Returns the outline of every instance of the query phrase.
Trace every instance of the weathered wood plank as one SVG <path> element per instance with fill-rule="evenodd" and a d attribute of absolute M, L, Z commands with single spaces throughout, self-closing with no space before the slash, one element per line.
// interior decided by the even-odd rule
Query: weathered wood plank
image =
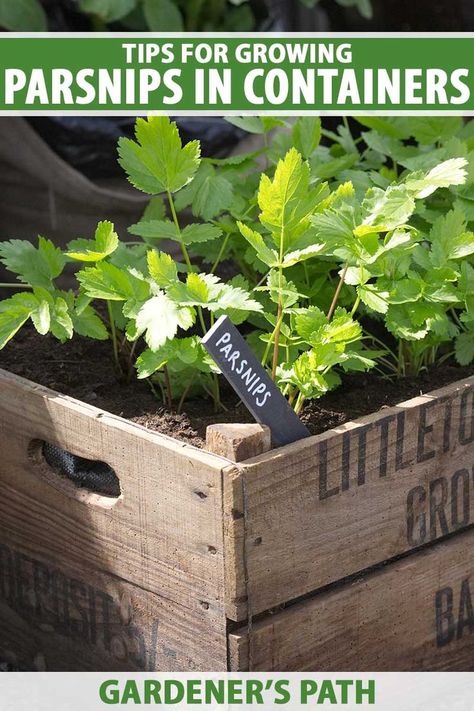
<path fill-rule="evenodd" d="M 195 668 L 208 669 L 212 659 L 212 668 L 226 669 L 226 646 L 222 504 L 222 467 L 229 465 L 226 460 L 147 431 L 133 424 L 0 371 L 0 543 L 19 556 L 25 555 L 63 576 L 94 587 L 116 600 L 122 595 L 132 600 L 133 616 L 148 639 L 152 625 L 158 619 L 162 645 L 178 655 L 169 655 L 166 669 L 186 670 L 192 657 Z M 107 462 L 119 475 L 122 497 L 112 506 L 100 498 L 66 486 L 32 456 L 32 440 L 44 440 L 83 457 Z M 12 610 L 12 619 L 1 618 L 0 639 L 14 636 L 21 622 L 36 640 L 41 630 L 41 618 L 34 621 L 8 602 L 0 587 L 0 597 Z M 49 669 L 65 653 L 77 648 L 77 658 L 81 659 L 80 642 L 72 644 L 54 634 L 54 642 L 44 647 L 52 651 L 59 646 L 56 657 L 46 661 Z M 31 563 L 26 585 L 28 590 L 35 584 L 35 566 Z M 22 588 L 22 574 L 15 578 L 17 598 Z M 178 635 L 182 637 L 189 650 L 177 649 Z M 65 658 L 60 666 L 72 668 L 71 660 Z M 84 602 L 85 614 L 93 614 Z"/>
<path fill-rule="evenodd" d="M 443 542 L 439 542 L 401 560 L 390 564 L 358 580 L 335 587 L 253 624 L 250 636 L 246 627 L 230 635 L 229 641 L 232 670 L 273 671 L 447 671 L 474 671 L 474 532 L 472 528 Z"/>
<path fill-rule="evenodd" d="M 330 583 L 468 526 L 474 522 L 474 377 L 325 433 L 273 451 L 237 465 L 241 475 L 232 474 L 232 489 L 241 502 L 226 498 L 226 506 L 243 512 L 243 520 L 226 530 L 226 535 L 237 539 L 226 543 L 228 550 L 243 550 L 240 540 L 244 535 L 244 553 L 234 559 L 241 572 L 234 576 L 236 587 L 228 590 L 228 616 L 234 620 L 241 620 L 311 592 Z M 247 607 L 240 602 L 247 597 Z"/>

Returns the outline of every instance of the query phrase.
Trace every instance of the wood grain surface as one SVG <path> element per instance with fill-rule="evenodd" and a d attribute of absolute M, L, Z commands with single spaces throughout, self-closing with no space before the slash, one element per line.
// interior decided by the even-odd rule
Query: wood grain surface
<path fill-rule="evenodd" d="M 224 478 L 226 519 L 233 522 L 226 529 L 226 548 L 235 559 L 226 561 L 228 568 L 236 566 L 235 588 L 228 587 L 227 614 L 233 620 L 247 619 L 348 576 L 465 528 L 474 522 L 474 377 L 389 409 L 236 465 L 229 469 L 229 477 Z"/>
<path fill-rule="evenodd" d="M 124 668 L 154 668 L 162 670 L 223 669 L 227 668 L 222 509 L 222 467 L 226 460 L 166 438 L 0 370 L 0 602 L 0 656 L 16 655 L 26 668 L 42 655 L 47 669 L 114 669 L 125 657 Z M 34 445 L 45 440 L 77 455 L 109 464 L 118 475 L 123 495 L 116 502 L 80 490 L 47 469 Z"/>
<path fill-rule="evenodd" d="M 340 585 L 254 623 L 250 635 L 246 626 L 230 635 L 230 656 L 232 669 L 259 671 L 372 671 L 474 671 L 474 530 L 470 529 L 447 540 L 436 544 L 352 582 Z"/>

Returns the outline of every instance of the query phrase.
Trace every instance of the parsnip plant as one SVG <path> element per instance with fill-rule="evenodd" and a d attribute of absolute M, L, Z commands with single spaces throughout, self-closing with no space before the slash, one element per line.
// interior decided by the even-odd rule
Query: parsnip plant
<path fill-rule="evenodd" d="M 135 140 L 121 139 L 118 157 L 132 185 L 151 197 L 141 221 L 129 229 L 136 242 L 121 242 L 110 221 L 99 222 L 94 239 L 74 239 L 64 251 L 41 236 L 36 247 L 21 239 L 0 243 L 0 260 L 17 278 L 14 295 L 0 303 L 0 349 L 29 320 L 40 334 L 50 333 L 62 342 L 77 335 L 111 341 L 115 369 L 127 378 L 136 366 L 138 378 L 148 378 L 169 406 L 201 392 L 208 393 L 220 407 L 219 370 L 205 352 L 199 339 L 222 313 L 243 326 L 249 342 L 298 413 L 307 399 L 317 398 L 339 385 L 342 373 L 374 368 L 393 376 L 412 374 L 454 355 L 462 365 L 474 361 L 474 236 L 470 229 L 474 174 L 471 168 L 474 130 L 455 119 L 360 119 L 369 130 L 357 136 L 346 121 L 335 133 L 325 130 L 319 119 L 303 117 L 292 123 L 270 117 L 231 119 L 235 123 L 264 137 L 262 149 L 223 160 L 201 159 L 199 141 L 183 146 L 175 124 L 163 116 L 137 120 Z M 66 293 L 57 283 L 67 263 L 77 265 L 77 288 Z M 162 250 L 162 240 L 176 241 L 181 256 L 176 260 Z M 222 264 L 237 275 L 225 281 L 220 278 Z"/>

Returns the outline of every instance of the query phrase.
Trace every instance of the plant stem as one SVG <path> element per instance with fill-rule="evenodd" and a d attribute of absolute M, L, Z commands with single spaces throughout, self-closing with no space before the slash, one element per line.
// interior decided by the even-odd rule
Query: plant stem
<path fill-rule="evenodd" d="M 9 289 L 7 288 L 16 289 L 32 289 L 33 287 L 28 284 L 24 284 L 6 283 L 0 283 L 0 288 L 4 288 Z"/>
<path fill-rule="evenodd" d="M 280 238 L 279 261 L 279 291 L 278 298 L 277 319 L 274 334 L 274 343 L 272 365 L 272 373 L 271 377 L 275 381 L 278 362 L 279 350 L 279 346 L 281 327 L 283 321 L 284 315 L 282 292 L 283 286 L 283 267 L 282 267 L 284 252 L 285 230 L 284 226 L 282 226 Z"/>
<path fill-rule="evenodd" d="M 192 380 L 186 387 L 183 392 L 178 405 L 178 410 L 177 408 L 178 413 L 181 413 L 184 402 L 192 385 Z"/>
<path fill-rule="evenodd" d="M 294 407 L 296 414 L 300 413 L 306 398 L 305 397 L 301 392 L 300 392 L 296 401 L 295 408 Z"/>
<path fill-rule="evenodd" d="M 327 315 L 327 320 L 330 321 L 333 315 L 336 308 L 337 303 L 348 269 L 348 265 L 345 266 L 342 272 L 332 301 Z"/>
<path fill-rule="evenodd" d="M 184 258 L 190 272 L 194 271 L 192 266 L 188 251 L 184 243 L 182 238 L 182 234 L 173 199 L 170 191 L 167 191 L 168 198 L 173 220 L 177 233 L 181 247 Z M 197 308 L 200 323 L 203 331 L 204 336 L 207 331 L 203 316 L 202 310 L 201 306 Z"/>
<path fill-rule="evenodd" d="M 280 335 L 283 318 L 283 309 L 280 296 L 278 305 L 277 320 L 274 336 L 274 344 L 272 364 L 272 373 L 271 378 L 275 381 L 276 376 L 276 372 L 278 364 L 279 346 Z"/>
<path fill-rule="evenodd" d="M 173 400 L 172 390 L 171 383 L 168 368 L 166 364 L 163 369 L 167 398 L 167 405 L 169 409 L 171 409 Z"/>
<path fill-rule="evenodd" d="M 107 306 L 109 321 L 111 332 L 111 336 L 113 348 L 114 358 L 115 364 L 121 373 L 121 369 L 119 357 L 119 353 L 117 335 L 115 323 L 113 315 L 111 302 L 107 300 Z"/>
<path fill-rule="evenodd" d="M 227 234 L 222 243 L 220 250 L 216 259 L 212 267 L 211 268 L 211 273 L 214 273 L 218 266 L 226 249 L 228 241 L 230 237 L 230 234 Z"/>
<path fill-rule="evenodd" d="M 353 307 L 351 311 L 351 317 L 354 317 L 355 313 L 356 313 L 361 301 L 360 296 L 358 295 L 354 303 Z"/>
<path fill-rule="evenodd" d="M 177 233 L 178 238 L 180 243 L 184 259 L 190 271 L 194 270 L 193 269 L 190 259 L 189 254 L 183 240 L 180 226 L 171 192 L 168 189 L 167 193 L 168 199 L 173 220 Z"/>

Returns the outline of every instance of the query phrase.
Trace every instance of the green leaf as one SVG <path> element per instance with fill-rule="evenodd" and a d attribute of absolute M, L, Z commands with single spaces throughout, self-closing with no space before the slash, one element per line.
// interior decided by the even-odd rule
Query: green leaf
<path fill-rule="evenodd" d="M 427 145 L 445 141 L 449 138 L 457 134 L 463 125 L 462 117 L 411 117 L 410 124 L 412 134 L 419 143 Z"/>
<path fill-rule="evenodd" d="M 139 118 L 136 123 L 136 142 L 125 138 L 119 140 L 119 162 L 125 170 L 131 183 L 139 189 L 147 193 L 154 194 L 168 191 L 172 193 L 177 191 L 189 183 L 193 178 L 200 164 L 200 145 L 198 141 L 192 141 L 183 147 L 175 121 L 171 122 L 169 118 L 164 116 L 154 116 L 146 120 Z"/>
<path fill-rule="evenodd" d="M 179 241 L 179 237 L 174 223 L 168 220 L 143 220 L 129 227 L 128 230 L 131 234 L 142 237 L 145 241 L 150 242 L 166 239 L 177 241 Z"/>
<path fill-rule="evenodd" d="M 31 319 L 33 323 L 35 328 L 40 335 L 45 335 L 49 332 L 51 321 L 50 305 L 48 301 L 43 299 L 39 301 L 37 309 L 31 313 Z"/>
<path fill-rule="evenodd" d="M 141 354 L 136 363 L 139 379 L 150 377 L 157 371 L 163 369 L 166 364 L 173 369 L 180 370 L 179 364 L 190 367 L 204 373 L 219 372 L 219 370 L 205 351 L 200 341 L 196 336 L 187 338 L 176 339 L 172 341 L 167 341 L 161 348 L 156 351 L 146 350 Z"/>
<path fill-rule="evenodd" d="M 256 252 L 260 260 L 269 267 L 277 267 L 279 264 L 279 256 L 276 250 L 269 248 L 266 244 L 261 234 L 253 230 L 249 227 L 241 222 L 237 222 L 237 225 L 242 235 L 253 248 Z"/>
<path fill-rule="evenodd" d="M 308 228 L 310 215 L 314 212 L 318 204 L 327 197 L 327 193 L 325 184 L 310 188 L 310 169 L 308 163 L 303 161 L 301 156 L 296 149 L 292 148 L 287 153 L 284 159 L 279 161 L 272 181 L 266 174 L 262 174 L 258 195 L 258 203 L 261 210 L 260 219 L 261 223 L 271 232 L 273 239 L 279 250 L 285 253 Z"/>
<path fill-rule="evenodd" d="M 27 293 L 18 293 L 10 298 L 0 302 L 0 350 L 4 347 L 26 322 L 34 311 L 38 308 L 38 300 L 34 295 Z"/>
<path fill-rule="evenodd" d="M 49 240 L 39 236 L 37 249 L 31 243 L 25 240 L 12 240 L 0 243 L 0 260 L 8 270 L 16 274 L 22 282 L 27 283 L 34 287 L 51 288 L 51 282 L 61 274 L 65 264 L 65 258 L 61 251 Z"/>
<path fill-rule="evenodd" d="M 83 12 L 96 15 L 106 22 L 109 23 L 119 20 L 129 14 L 135 7 L 137 3 L 137 0 L 79 0 L 79 9 Z"/>
<path fill-rule="evenodd" d="M 64 342 L 72 338 L 73 336 L 73 322 L 71 316 L 70 316 L 67 302 L 63 298 L 59 297 L 55 299 L 53 308 L 51 310 L 51 316 L 50 331 L 59 341 Z"/>
<path fill-rule="evenodd" d="M 262 134 L 267 133 L 274 128 L 284 126 L 286 125 L 284 120 L 269 116 L 255 117 L 257 116 L 249 116 L 245 117 L 225 117 L 227 122 L 250 133 L 257 134 Z"/>
<path fill-rule="evenodd" d="M 72 317 L 73 327 L 75 332 L 82 336 L 98 340 L 107 340 L 109 336 L 107 329 L 104 323 L 91 306 L 87 306 L 82 309 L 77 309 L 73 312 Z"/>
<path fill-rule="evenodd" d="M 465 184 L 467 177 L 467 172 L 465 169 L 469 162 L 464 158 L 454 158 L 441 163 L 428 172 L 424 177 L 417 173 L 409 175 L 406 179 L 406 187 L 413 193 L 415 198 L 422 199 L 428 197 L 439 188 L 444 188 Z"/>
<path fill-rule="evenodd" d="M 216 226 L 209 224 L 192 224 L 186 226 L 182 231 L 182 239 L 185 245 L 190 245 L 207 242 L 217 239 L 222 236 L 222 230 Z"/>
<path fill-rule="evenodd" d="M 344 309 L 339 307 L 335 311 L 332 321 L 331 321 L 321 329 L 321 340 L 324 341 L 340 343 L 344 342 L 349 343 L 359 339 L 362 334 L 362 330 L 360 324 L 353 320 L 352 316 Z"/>
<path fill-rule="evenodd" d="M 460 333 L 455 340 L 455 354 L 457 362 L 462 366 L 470 365 L 474 360 L 474 333 L 470 332 Z"/>
<path fill-rule="evenodd" d="M 156 351 L 152 351 L 151 349 L 146 349 L 139 357 L 136 362 L 135 366 L 137 370 L 137 375 L 138 379 L 144 379 L 149 377 L 157 371 L 162 369 L 167 363 L 171 354 L 166 345 Z"/>
<path fill-rule="evenodd" d="M 163 252 L 149 251 L 147 255 L 147 259 L 150 276 L 159 287 L 168 287 L 178 280 L 177 266 L 173 258 L 168 254 Z"/>
<path fill-rule="evenodd" d="M 362 302 L 368 307 L 375 312 L 385 314 L 388 309 L 388 300 L 390 295 L 389 292 L 378 291 L 375 286 L 367 284 L 367 285 L 358 287 L 357 292 Z"/>
<path fill-rule="evenodd" d="M 157 32 L 182 32 L 184 28 L 182 16 L 176 4 L 171 0 L 144 0 L 143 5 L 144 14 L 150 31 Z"/>
<path fill-rule="evenodd" d="M 374 116 L 359 116 L 355 119 L 364 126 L 375 130 L 381 134 L 399 139 L 407 139 L 412 135 L 409 126 L 409 122 L 397 120 L 397 118 L 385 118 Z"/>
<path fill-rule="evenodd" d="M 313 343 L 313 334 L 317 334 L 327 323 L 327 321 L 325 313 L 315 306 L 311 306 L 295 316 L 295 325 L 298 335 L 307 343 Z"/>
<path fill-rule="evenodd" d="M 43 32 L 48 30 L 48 25 L 47 16 L 39 0 L 0 0 L 0 26 L 7 30 L 17 32 Z"/>
<path fill-rule="evenodd" d="M 306 260 L 314 257 L 320 254 L 324 250 L 325 246 L 324 244 L 318 244 L 316 243 L 303 249 L 296 250 L 286 253 L 283 260 L 282 265 L 285 269 L 286 268 L 293 266 Z"/>
<path fill-rule="evenodd" d="M 267 278 L 267 285 L 266 290 L 268 290 L 271 300 L 277 304 L 281 302 L 284 309 L 288 308 L 294 305 L 299 299 L 300 295 L 295 285 L 292 281 L 288 281 L 282 274 L 281 278 L 278 270 L 271 270 Z"/>
<path fill-rule="evenodd" d="M 319 145 L 321 137 L 321 119 L 318 117 L 308 117 L 304 116 L 299 118 L 295 123 L 293 127 L 292 136 L 295 147 L 302 155 L 305 159 L 309 158 Z"/>
<path fill-rule="evenodd" d="M 144 212 L 142 217 L 142 221 L 150 221 L 154 220 L 161 221 L 165 219 L 166 215 L 166 208 L 165 203 L 162 196 L 160 195 L 151 198 Z"/>
<path fill-rule="evenodd" d="M 429 237 L 431 244 L 431 262 L 434 267 L 444 267 L 447 261 L 459 259 L 468 256 L 474 252 L 474 241 L 472 233 L 465 231 L 466 224 L 464 215 L 462 211 L 458 209 L 453 209 L 438 218 L 434 223 L 430 232 Z"/>
<path fill-rule="evenodd" d="M 234 189 L 231 182 L 217 172 L 215 168 L 208 163 L 202 163 L 192 183 L 179 193 L 176 200 L 176 208 L 180 211 L 191 205 L 193 215 L 208 220 L 212 220 L 231 207 L 234 197 Z"/>
<path fill-rule="evenodd" d="M 75 260 L 89 262 L 95 262 L 103 260 L 117 249 L 119 242 L 118 236 L 114 229 L 113 223 L 107 221 L 100 222 L 99 221 L 94 240 L 79 239 L 71 241 L 68 246 L 67 256 Z"/>
<path fill-rule="evenodd" d="M 395 229 L 400 226 L 404 225 L 409 219 L 415 210 L 415 201 L 406 186 L 402 185 L 391 186 L 385 191 L 375 187 L 369 190 L 362 204 L 362 208 L 366 212 L 366 216 L 361 227 L 354 230 L 355 234 L 361 234 L 365 225 L 383 232 Z"/>
<path fill-rule="evenodd" d="M 180 318 L 178 306 L 165 294 L 161 292 L 150 299 L 141 307 L 136 319 L 136 323 L 137 333 L 140 335 L 144 333 L 146 343 L 152 351 L 156 351 L 165 344 L 168 339 L 172 339 L 176 336 L 178 328 L 180 324 Z"/>
<path fill-rule="evenodd" d="M 192 273 L 187 276 L 186 285 L 189 301 L 197 304 L 201 303 L 204 304 L 208 302 L 209 298 L 209 286 L 203 278 L 197 274 Z"/>
<path fill-rule="evenodd" d="M 149 287 L 146 282 L 123 270 L 113 265 L 106 262 L 100 262 L 94 267 L 89 267 L 82 270 L 76 275 L 81 285 L 85 294 L 91 298 L 103 299 L 114 301 L 126 301 L 130 299 L 134 299 L 138 301 L 146 299 L 149 293 Z"/>

